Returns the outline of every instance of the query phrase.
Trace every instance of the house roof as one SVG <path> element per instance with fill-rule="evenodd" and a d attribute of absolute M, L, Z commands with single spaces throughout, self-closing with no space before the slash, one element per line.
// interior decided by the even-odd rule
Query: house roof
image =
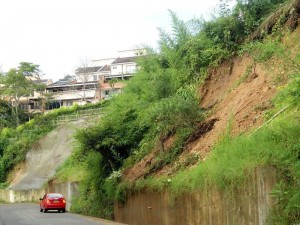
<path fill-rule="evenodd" d="M 39 80 L 34 80 L 33 82 L 36 84 L 46 84 L 46 85 L 53 82 L 52 81 L 51 79 L 41 79 Z"/>
<path fill-rule="evenodd" d="M 97 84 L 97 81 L 93 81 L 83 82 L 85 83 L 81 82 L 77 82 L 76 80 L 70 81 L 62 80 L 60 80 L 56 82 L 47 86 L 47 90 L 49 88 L 66 87 L 75 86 L 80 86 L 92 84 Z"/>
<path fill-rule="evenodd" d="M 136 60 L 138 57 L 139 56 L 134 56 L 132 57 L 126 57 L 122 58 L 118 58 L 111 64 L 119 64 L 131 62 L 136 62 Z"/>
<path fill-rule="evenodd" d="M 105 72 L 106 71 L 110 71 L 110 66 L 108 65 L 106 65 L 102 67 L 99 71 Z"/>
<path fill-rule="evenodd" d="M 99 71 L 102 67 L 103 66 L 99 66 L 95 67 L 86 67 L 82 68 L 80 67 L 76 69 L 76 73 L 91 73 Z"/>

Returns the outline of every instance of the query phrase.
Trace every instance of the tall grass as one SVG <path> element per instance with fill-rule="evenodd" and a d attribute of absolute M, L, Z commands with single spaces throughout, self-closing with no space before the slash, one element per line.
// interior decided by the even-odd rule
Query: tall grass
<path fill-rule="evenodd" d="M 167 187 L 172 193 L 177 195 L 191 191 L 208 189 L 213 186 L 223 190 L 228 190 L 233 186 L 238 186 L 245 181 L 245 175 L 253 173 L 256 168 L 262 166 L 273 166 L 277 167 L 278 171 L 285 171 L 291 169 L 299 159 L 300 153 L 300 122 L 297 118 L 300 113 L 297 111 L 289 115 L 285 116 L 255 132 L 253 130 L 252 134 L 243 135 L 233 138 L 224 138 L 213 150 L 205 161 L 201 161 L 197 167 L 179 172 L 175 175 L 171 176 L 160 177 L 159 179 L 151 178 L 136 183 L 135 190 L 146 188 L 160 190 Z"/>
<path fill-rule="evenodd" d="M 204 192 L 212 188 L 216 188 L 227 193 L 232 193 L 236 188 L 241 187 L 247 177 L 255 172 L 256 168 L 264 166 L 274 166 L 277 170 L 277 176 L 278 184 L 275 188 L 273 194 L 277 201 L 270 218 L 270 224 L 283 224 L 281 225 L 296 224 L 300 221 L 300 137 L 300 110 L 295 110 L 287 113 L 259 130 L 233 138 L 223 138 L 221 142 L 216 146 L 205 161 L 201 161 L 197 167 L 179 172 L 175 175 L 156 178 L 152 177 L 147 179 L 136 182 L 134 186 L 127 186 L 134 191 L 138 191 L 143 189 L 156 191 L 167 190 L 175 197 L 185 193 L 199 190 Z M 274 221 L 282 221 L 279 223 Z"/>
<path fill-rule="evenodd" d="M 299 154 L 300 138 L 300 125 L 299 120 L 293 115 L 300 112 L 296 111 L 290 116 L 281 118 L 280 120 L 250 135 L 243 135 L 230 140 L 226 139 L 217 145 L 209 157 L 205 161 L 201 162 L 197 168 L 182 172 L 176 175 L 172 178 L 173 182 L 170 188 L 174 191 L 182 192 L 182 190 L 192 190 L 204 188 L 208 188 L 212 185 L 215 185 L 222 189 L 232 185 L 237 185 L 245 179 L 245 173 L 249 173 L 254 172 L 254 169 L 260 166 L 270 165 L 275 166 L 280 170 L 296 163 Z"/>

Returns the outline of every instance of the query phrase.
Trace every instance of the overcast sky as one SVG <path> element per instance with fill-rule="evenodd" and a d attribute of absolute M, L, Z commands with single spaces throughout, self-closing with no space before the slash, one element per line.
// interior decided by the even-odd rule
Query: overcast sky
<path fill-rule="evenodd" d="M 74 74 L 74 70 L 80 63 L 80 59 L 96 59 L 116 57 L 117 51 L 131 49 L 143 44 L 147 44 L 155 48 L 158 40 L 158 27 L 169 29 L 171 25 L 168 9 L 174 11 L 180 19 L 186 21 L 195 17 L 199 18 L 203 15 L 210 15 L 220 0 L 119 0 L 106 1 L 95 0 L 3 0 L 0 4 L 0 69 L 5 72 L 9 69 L 18 67 L 20 61 L 31 62 L 39 65 L 44 74 L 44 78 L 51 78 L 54 82 L 68 74 Z"/>

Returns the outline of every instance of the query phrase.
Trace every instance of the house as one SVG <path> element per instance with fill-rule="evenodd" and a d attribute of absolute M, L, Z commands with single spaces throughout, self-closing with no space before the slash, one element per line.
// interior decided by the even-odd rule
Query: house
<path fill-rule="evenodd" d="M 136 72 L 138 67 L 137 62 L 140 57 L 146 55 L 146 49 L 134 49 L 132 50 L 126 50 L 118 52 L 118 57 L 113 60 L 110 64 L 110 73 L 103 76 L 99 80 L 99 89 L 100 99 L 107 99 L 116 94 L 121 93 L 125 85 L 124 80 L 130 79 Z"/>
<path fill-rule="evenodd" d="M 137 61 L 139 57 L 146 55 L 146 49 L 134 49 L 132 50 L 118 51 L 118 58 L 108 58 L 104 59 L 92 60 L 92 67 L 79 68 L 75 71 L 77 79 L 81 80 L 90 81 L 98 81 L 98 89 L 96 95 L 96 100 L 102 100 L 107 99 L 116 94 L 121 93 L 125 85 L 124 81 L 127 80 L 135 74 L 138 66 Z"/>
<path fill-rule="evenodd" d="M 98 81 L 93 81 L 79 82 L 73 77 L 67 77 L 69 78 L 62 79 L 52 84 L 48 85 L 46 89 L 48 94 L 51 96 L 47 109 L 49 110 L 66 106 L 71 106 L 75 104 L 79 104 L 80 105 L 84 104 L 88 102 L 92 103 L 98 101 L 95 97 L 96 95 L 96 91 L 98 87 Z"/>
<path fill-rule="evenodd" d="M 41 112 L 44 110 L 43 107 L 43 103 L 44 97 L 46 93 L 46 87 L 51 84 L 53 83 L 51 79 L 41 79 L 39 73 L 34 73 L 29 75 L 23 74 L 22 77 L 26 79 L 28 83 L 24 83 L 24 85 L 29 85 L 25 87 L 21 85 L 20 90 L 23 89 L 21 92 L 18 89 L 16 94 L 7 95 L 0 96 L 0 99 L 3 99 L 9 102 L 9 104 L 13 106 L 14 107 L 18 106 L 19 107 L 23 110 L 27 112 L 33 113 L 36 112 Z M 4 84 L 0 84 L 0 88 L 5 87 L 5 85 Z M 13 88 L 16 84 L 15 85 L 10 88 Z"/>
<path fill-rule="evenodd" d="M 111 65 L 111 71 L 110 75 L 105 78 L 107 79 L 111 79 L 115 78 L 122 79 L 127 79 L 127 78 L 132 76 L 136 71 L 137 67 L 137 62 L 136 64 L 137 59 L 137 55 L 133 57 L 117 58 Z"/>
<path fill-rule="evenodd" d="M 137 62 L 138 58 L 145 55 L 146 53 L 144 49 L 133 49 L 135 50 L 131 50 L 119 51 L 119 57 L 114 60 L 111 64 L 111 71 L 110 76 L 106 77 L 106 79 L 111 79 L 115 78 L 122 79 L 127 79 L 132 76 L 136 72 L 137 68 Z"/>
<path fill-rule="evenodd" d="M 99 79 L 99 87 L 97 92 L 98 94 L 97 99 L 102 100 L 108 99 L 112 97 L 114 95 L 121 93 L 125 85 L 124 82 L 116 80 L 105 80 L 104 76 Z"/>
<path fill-rule="evenodd" d="M 45 97 L 46 91 L 45 87 L 52 84 L 53 83 L 52 79 L 40 79 L 40 78 L 36 76 L 33 76 L 26 78 L 29 79 L 36 85 L 40 85 L 42 87 L 39 89 L 34 90 L 31 94 L 24 96 L 23 95 L 20 99 L 20 108 L 21 108 L 26 111 L 32 113 L 36 112 L 40 112 L 44 111 L 43 106 L 44 108 L 42 101 Z"/>
<path fill-rule="evenodd" d="M 127 80 L 135 74 L 137 69 L 137 60 L 146 53 L 144 49 L 132 49 L 134 50 L 118 51 L 118 57 L 112 58 L 93 60 L 91 66 L 76 68 L 74 76 L 68 76 L 53 83 L 52 80 L 42 80 L 38 78 L 34 78 L 33 82 L 44 84 L 46 89 L 34 91 L 30 96 L 23 96 L 21 107 L 30 112 L 43 112 L 45 108 L 45 103 L 47 102 L 46 110 L 51 110 L 57 108 L 71 106 L 75 104 L 85 104 L 89 102 L 92 103 L 110 98 L 114 95 L 122 92 L 125 85 L 124 81 Z"/>

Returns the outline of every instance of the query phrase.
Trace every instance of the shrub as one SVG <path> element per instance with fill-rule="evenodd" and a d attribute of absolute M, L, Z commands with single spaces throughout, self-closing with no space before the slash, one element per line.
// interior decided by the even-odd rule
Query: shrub
<path fill-rule="evenodd" d="M 75 106 L 67 108 L 62 108 L 54 110 L 44 115 L 38 115 L 33 119 L 15 128 L 5 128 L 0 131 L 0 183 L 5 182 L 8 172 L 12 169 L 14 165 L 25 160 L 26 154 L 32 144 L 33 144 L 56 127 L 55 119 L 61 115 L 66 115 L 75 113 L 81 110 L 102 107 L 103 105 L 101 102 L 96 104 L 88 104 L 84 106 Z"/>

